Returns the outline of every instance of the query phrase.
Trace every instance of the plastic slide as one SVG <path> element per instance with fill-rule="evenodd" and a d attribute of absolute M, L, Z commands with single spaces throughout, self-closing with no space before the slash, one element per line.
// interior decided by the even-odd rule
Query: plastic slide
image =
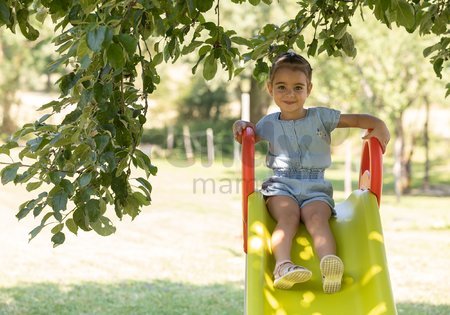
<path fill-rule="evenodd" d="M 343 260 L 345 268 L 341 291 L 334 294 L 323 294 L 318 259 L 313 250 L 311 239 L 304 227 L 300 229 L 293 242 L 292 255 L 293 261 L 310 269 L 313 273 L 312 279 L 308 282 L 295 285 L 291 290 L 274 289 L 272 272 L 275 266 L 270 247 L 270 236 L 275 224 L 268 213 L 262 195 L 254 190 L 254 136 L 251 128 L 246 128 L 243 137 L 243 186 L 244 250 L 247 254 L 246 273 L 245 314 L 250 315 L 392 315 L 397 315 L 390 284 L 379 212 L 382 182 L 382 154 L 380 145 L 375 138 L 364 142 L 360 174 L 360 186 L 369 185 L 366 190 L 360 189 L 353 192 L 346 201 L 336 206 L 337 215 L 330 223 L 337 242 L 338 254 Z"/>

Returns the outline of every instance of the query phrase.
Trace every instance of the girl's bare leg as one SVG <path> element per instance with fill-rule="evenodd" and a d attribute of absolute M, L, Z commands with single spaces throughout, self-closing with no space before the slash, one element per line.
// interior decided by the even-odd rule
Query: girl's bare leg
<path fill-rule="evenodd" d="M 290 197 L 284 196 L 273 196 L 268 198 L 267 203 L 268 208 L 271 215 L 277 223 L 277 224 L 272 234 L 272 250 L 277 264 L 291 259 L 291 249 L 292 241 L 298 229 L 300 222 L 300 208 L 295 200 Z"/>
<path fill-rule="evenodd" d="M 278 289 L 289 289 L 297 283 L 308 281 L 311 277 L 311 271 L 308 270 L 291 262 L 291 249 L 292 241 L 298 229 L 300 222 L 300 208 L 295 200 L 286 196 L 273 196 L 268 199 L 267 204 L 272 217 L 278 222 L 272 234 L 272 249 L 276 262 L 274 273 L 274 287 Z"/>
<path fill-rule="evenodd" d="M 329 224 L 329 220 L 331 216 L 331 211 L 329 206 L 327 203 L 320 201 L 314 201 L 301 208 L 301 218 L 306 227 L 307 230 L 311 236 L 316 252 L 320 259 L 327 255 L 336 255 L 336 243 Z"/>
<path fill-rule="evenodd" d="M 322 275 L 323 287 L 324 292 L 330 294 L 338 292 L 341 287 L 342 278 L 344 270 L 344 266 L 342 260 L 336 256 L 336 242 L 330 228 L 329 221 L 331 214 L 330 208 L 325 202 L 319 201 L 314 201 L 301 208 L 301 218 L 312 238 L 316 252 L 320 259 L 320 267 Z"/>

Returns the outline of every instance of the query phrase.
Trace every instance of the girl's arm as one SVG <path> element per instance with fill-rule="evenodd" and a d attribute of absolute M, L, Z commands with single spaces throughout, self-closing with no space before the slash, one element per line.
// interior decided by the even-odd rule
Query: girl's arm
<path fill-rule="evenodd" d="M 246 121 L 241 120 L 237 120 L 233 125 L 233 131 L 234 137 L 237 142 L 242 143 L 242 134 L 243 130 L 247 127 L 251 127 L 254 130 L 255 134 L 255 142 L 261 141 L 260 140 L 260 139 L 256 134 L 256 127 L 253 123 Z"/>
<path fill-rule="evenodd" d="M 366 134 L 362 139 L 367 139 L 373 137 L 378 139 L 382 147 L 383 153 L 386 151 L 386 147 L 390 140 L 390 134 L 388 129 L 385 123 L 380 119 L 376 117 L 370 115 L 364 114 L 341 114 L 339 122 L 336 128 L 344 128 L 355 127 L 365 129 L 372 129 L 372 131 Z"/>

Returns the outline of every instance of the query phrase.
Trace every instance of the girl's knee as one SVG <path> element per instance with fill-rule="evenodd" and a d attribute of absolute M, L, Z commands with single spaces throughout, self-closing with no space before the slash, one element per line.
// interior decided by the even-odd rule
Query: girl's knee
<path fill-rule="evenodd" d="M 315 211 L 305 214 L 307 215 L 302 215 L 302 220 L 306 228 L 310 233 L 322 228 L 325 227 L 329 226 L 329 221 L 330 215 L 327 213 L 322 211 L 318 211 L 314 212 Z"/>

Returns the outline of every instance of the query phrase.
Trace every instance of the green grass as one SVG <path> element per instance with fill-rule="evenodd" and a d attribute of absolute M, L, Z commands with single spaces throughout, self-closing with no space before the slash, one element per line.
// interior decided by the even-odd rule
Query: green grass
<path fill-rule="evenodd" d="M 243 315 L 245 257 L 242 251 L 241 226 L 240 169 L 227 161 L 208 167 L 198 163 L 190 165 L 180 161 L 154 160 L 160 171 L 151 181 L 154 186 L 152 206 L 148 207 L 133 221 L 114 222 L 118 228 L 115 234 L 106 238 L 83 232 L 78 236 L 68 235 L 65 245 L 52 249 L 48 230 L 28 244 L 27 233 L 37 224 L 29 218 L 19 223 L 13 218 L 18 206 L 28 194 L 23 187 L 7 186 L 0 188 L 0 246 L 1 250 L 0 269 L 0 315 L 45 314 L 121 314 L 213 315 L 220 314 Z M 450 197 L 404 196 L 399 203 L 389 191 L 383 197 L 381 212 L 392 285 L 399 315 L 450 315 L 450 286 L 446 280 L 450 278 L 450 272 L 448 267 L 450 242 Z M 329 173 L 336 190 L 336 195 L 342 196 L 342 171 L 337 164 Z M 256 171 L 260 181 L 269 173 L 261 164 Z"/>
<path fill-rule="evenodd" d="M 131 281 L 115 283 L 95 283 L 89 282 L 71 285 L 60 285 L 52 283 L 44 283 L 25 285 L 0 290 L 0 314 L 13 314 L 46 315 L 50 314 L 67 315 L 92 314 L 125 315 L 123 314 L 162 315 L 207 314 L 227 315 L 232 314 L 241 314 L 243 307 L 243 292 L 240 286 L 231 284 L 219 284 L 202 286 L 159 280 L 152 282 Z"/>
<path fill-rule="evenodd" d="M 448 315 L 450 310 L 449 305 L 436 305 L 421 303 L 416 303 L 413 302 L 409 303 L 397 303 L 397 311 L 398 315 Z"/>

